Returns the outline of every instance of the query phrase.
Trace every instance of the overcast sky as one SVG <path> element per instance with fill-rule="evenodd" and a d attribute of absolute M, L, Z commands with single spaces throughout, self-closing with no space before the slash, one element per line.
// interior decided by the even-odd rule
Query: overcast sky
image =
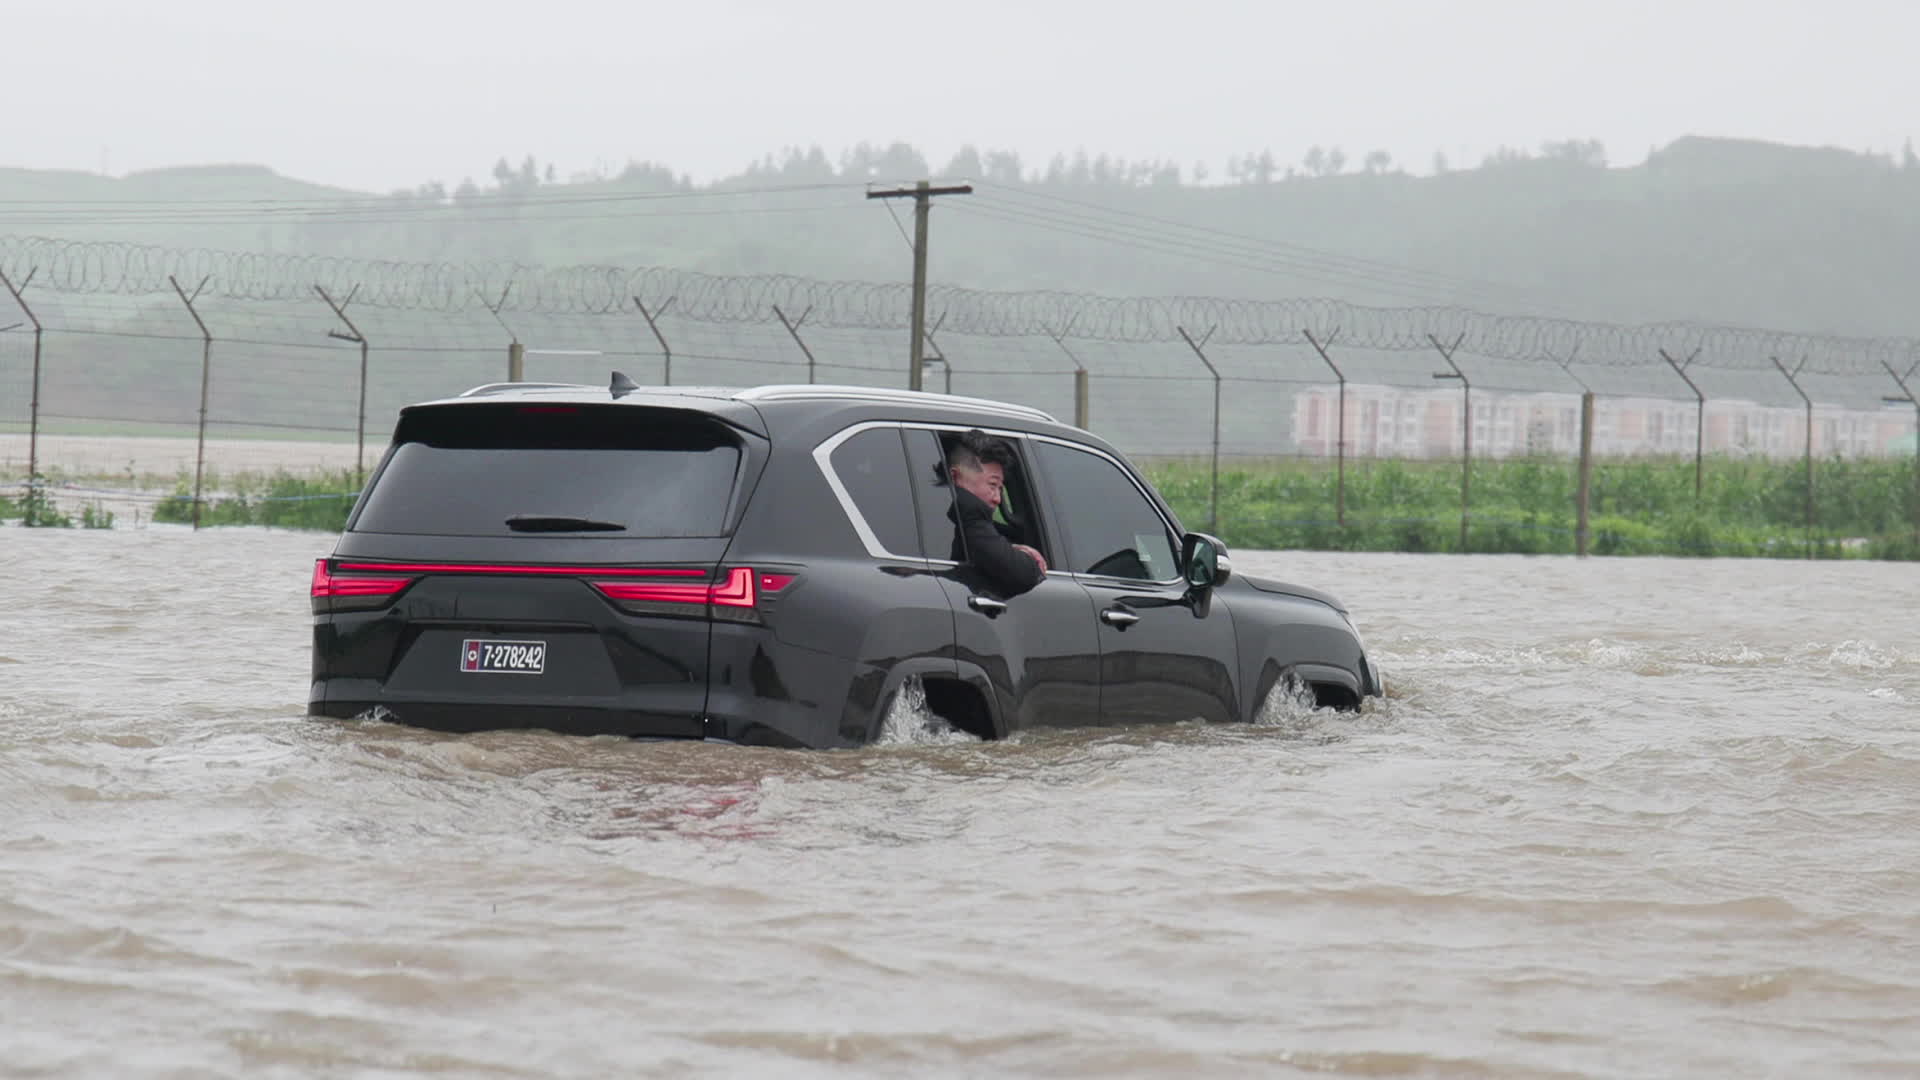
<path fill-rule="evenodd" d="M 0 165 L 112 173 L 205 162 L 256 162 L 295 177 L 373 191 L 487 175 L 496 158 L 532 155 L 564 175 L 638 158 L 661 161 L 704 181 L 787 145 L 911 141 L 940 165 L 962 143 L 1019 150 L 1031 166 L 1072 150 L 1207 163 L 1217 177 L 1227 156 L 1265 148 L 1293 163 L 1313 144 L 1342 146 L 1351 161 L 1376 148 L 1423 172 L 1437 150 L 1468 166 L 1499 145 L 1534 147 L 1546 139 L 1599 138 L 1619 165 L 1685 133 L 1893 151 L 1920 128 L 1920 5 L 1907 0 L 1180 0 L 965 0 L 943 3 L 747 0 L 329 1 L 297 6 L 265 0 L 9 0 L 1 17 L 6 97 Z"/>

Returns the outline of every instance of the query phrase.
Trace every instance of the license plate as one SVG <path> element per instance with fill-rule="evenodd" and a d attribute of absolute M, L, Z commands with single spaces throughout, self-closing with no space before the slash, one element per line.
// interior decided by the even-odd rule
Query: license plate
<path fill-rule="evenodd" d="M 462 642 L 459 667 L 462 672 L 543 674 L 547 645 L 545 641 L 529 640 L 468 639 Z"/>

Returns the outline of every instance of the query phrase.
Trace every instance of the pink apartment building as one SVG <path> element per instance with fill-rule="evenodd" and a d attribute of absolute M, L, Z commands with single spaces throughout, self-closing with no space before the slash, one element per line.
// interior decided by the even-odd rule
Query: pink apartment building
<path fill-rule="evenodd" d="M 1439 458 L 1460 455 L 1462 445 L 1461 394 L 1457 388 L 1426 390 L 1350 383 L 1347 388 L 1345 438 L 1348 455 L 1360 457 Z M 1496 458 L 1534 454 L 1577 456 L 1580 436 L 1580 398 L 1575 394 L 1473 392 L 1473 454 Z M 1697 403 L 1666 399 L 1601 396 L 1595 402 L 1594 454 L 1601 456 L 1691 455 L 1695 448 Z M 1788 458 L 1804 453 L 1806 410 L 1731 399 L 1706 402 L 1704 450 L 1711 454 Z M 1912 452 L 1916 425 L 1912 408 L 1850 409 L 1816 405 L 1813 415 L 1813 452 L 1818 456 L 1880 456 Z M 1296 393 L 1292 429 L 1296 451 L 1308 455 L 1334 455 L 1338 426 L 1338 387 L 1314 386 Z"/>

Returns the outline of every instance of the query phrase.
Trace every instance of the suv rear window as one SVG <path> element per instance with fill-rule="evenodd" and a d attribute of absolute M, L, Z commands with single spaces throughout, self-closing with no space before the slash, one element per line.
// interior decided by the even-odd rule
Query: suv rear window
<path fill-rule="evenodd" d="M 355 532 L 479 536 L 506 536 L 562 533 L 615 537 L 695 537 L 723 535 L 742 453 L 738 437 L 717 421 L 689 412 L 633 406 L 490 404 L 415 409 L 405 413 L 395 434 L 395 448 L 350 527 Z"/>

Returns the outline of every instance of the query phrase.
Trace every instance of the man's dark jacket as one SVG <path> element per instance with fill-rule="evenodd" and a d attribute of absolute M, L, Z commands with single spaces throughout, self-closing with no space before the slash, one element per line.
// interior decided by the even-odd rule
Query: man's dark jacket
<path fill-rule="evenodd" d="M 955 506 L 948 512 L 951 519 L 957 514 L 957 527 L 951 556 L 953 560 L 976 568 L 986 577 L 995 590 L 1006 596 L 1018 595 L 1035 587 L 1044 577 L 1044 573 L 1030 556 L 1014 549 L 1013 543 L 1021 538 L 1023 532 L 1017 527 L 996 522 L 993 518 L 993 511 L 984 500 L 964 489 L 955 487 Z"/>

